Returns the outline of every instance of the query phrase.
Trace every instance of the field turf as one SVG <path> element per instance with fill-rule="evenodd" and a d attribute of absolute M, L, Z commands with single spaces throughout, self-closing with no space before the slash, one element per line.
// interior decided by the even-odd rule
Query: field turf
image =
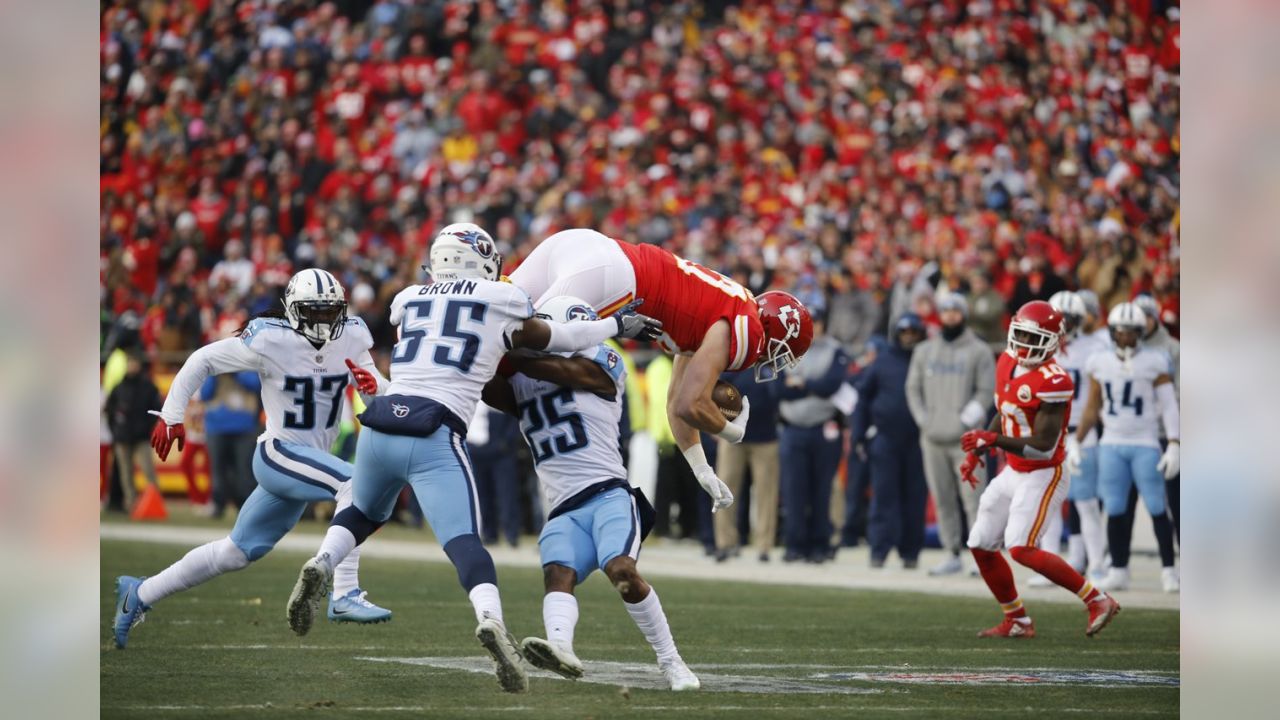
<path fill-rule="evenodd" d="M 1097 639 L 1084 638 L 1084 611 L 1077 605 L 1041 604 L 1034 608 L 1038 637 L 1028 641 L 977 640 L 973 633 L 999 620 L 993 601 L 917 594 L 788 587 L 654 578 L 683 656 L 703 681 L 702 692 L 676 694 L 660 688 L 653 655 L 606 580 L 597 573 L 580 589 L 581 615 L 575 647 L 594 683 L 534 674 L 527 695 L 502 694 L 474 634 L 475 617 L 449 565 L 377 559 L 364 562 L 361 581 L 373 600 L 395 611 L 393 622 L 376 626 L 333 625 L 322 619 L 306 638 L 295 638 L 284 621 L 284 604 L 304 555 L 277 551 L 252 566 L 161 602 L 133 632 L 127 651 L 115 650 L 110 633 L 116 575 L 155 573 L 187 551 L 182 546 L 103 540 L 101 547 L 101 714 L 103 718 L 414 717 L 467 718 L 530 718 L 723 717 L 1144 717 L 1176 716 L 1178 712 L 1178 613 L 1128 608 Z M 541 574 L 535 569 L 499 568 L 507 623 L 518 638 L 541 633 Z"/>

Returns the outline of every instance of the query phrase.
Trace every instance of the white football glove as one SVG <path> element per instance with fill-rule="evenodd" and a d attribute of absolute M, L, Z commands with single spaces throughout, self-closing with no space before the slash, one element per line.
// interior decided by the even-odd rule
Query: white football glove
<path fill-rule="evenodd" d="M 741 442 L 745 434 L 745 429 L 749 418 L 750 410 L 749 398 L 744 395 L 742 398 L 742 407 L 740 412 L 737 417 L 730 421 L 727 421 L 725 427 L 715 435 L 732 443 L 737 443 Z"/>
<path fill-rule="evenodd" d="M 1180 443 L 1176 442 L 1170 442 L 1156 467 L 1163 475 L 1166 480 L 1171 480 L 1179 474 L 1180 470 Z"/>
<path fill-rule="evenodd" d="M 709 494 L 713 501 L 712 512 L 729 507 L 734 501 L 733 495 L 725 483 L 719 479 L 712 468 L 708 464 L 693 469 L 696 478 L 704 490 Z"/>
<path fill-rule="evenodd" d="M 1064 468 L 1067 472 L 1069 477 L 1077 475 L 1080 471 L 1082 466 L 1082 451 L 1078 439 L 1072 434 L 1068 434 L 1066 440 L 1066 454 Z"/>

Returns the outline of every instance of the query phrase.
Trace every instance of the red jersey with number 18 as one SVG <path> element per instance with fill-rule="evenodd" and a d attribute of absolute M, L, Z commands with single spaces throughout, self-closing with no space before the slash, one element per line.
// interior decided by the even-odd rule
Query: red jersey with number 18
<path fill-rule="evenodd" d="M 1018 438 L 1032 436 L 1041 403 L 1067 403 L 1062 430 L 1052 455 L 1049 459 L 1040 460 L 1021 457 L 1011 453 L 1007 454 L 1008 464 L 1015 470 L 1024 472 L 1057 466 L 1063 462 L 1065 451 L 1064 441 L 1074 388 L 1074 384 L 1068 373 L 1055 363 L 1049 362 L 1031 370 L 1021 369 L 1016 360 L 1007 353 L 1001 353 L 996 365 L 996 379 L 995 402 L 1001 417 L 1001 435 Z"/>
<path fill-rule="evenodd" d="M 764 332 L 755 300 L 749 291 L 738 283 L 716 272 L 653 245 L 617 242 L 633 266 L 636 282 L 635 297 L 645 301 L 636 311 L 662 321 L 664 334 L 659 341 L 668 352 L 689 354 L 697 350 L 711 326 L 721 319 L 728 321 L 730 331 L 729 372 L 754 366 L 764 347 Z"/>

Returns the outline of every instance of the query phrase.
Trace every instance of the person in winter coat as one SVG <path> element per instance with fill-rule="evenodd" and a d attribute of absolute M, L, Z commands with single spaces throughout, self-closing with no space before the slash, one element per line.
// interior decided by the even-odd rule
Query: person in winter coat
<path fill-rule="evenodd" d="M 113 440 L 114 453 L 120 469 L 120 479 L 125 509 L 132 509 L 135 498 L 135 460 L 140 465 L 147 482 L 155 487 L 157 479 L 150 440 L 154 419 L 148 411 L 161 409 L 162 398 L 149 372 L 149 365 L 141 354 L 136 353 L 129 356 L 124 377 L 112 390 L 107 399 L 105 409 Z"/>
<path fill-rule="evenodd" d="M 851 443 L 866 456 L 869 464 L 872 492 L 867 529 L 871 566 L 881 568 L 890 550 L 896 547 L 906 569 L 917 568 L 919 554 L 924 544 L 924 526 L 927 491 L 922 462 L 918 428 L 911 414 L 906 395 L 906 382 L 914 348 L 925 338 L 925 327 L 920 317 L 907 312 L 896 321 L 891 344 L 876 354 L 875 360 L 856 377 L 855 386 L 858 396 L 852 419 Z"/>
<path fill-rule="evenodd" d="M 966 535 L 960 507 L 961 500 L 969 523 L 976 518 L 981 487 L 975 488 L 961 481 L 958 469 L 965 456 L 960 446 L 961 435 L 968 430 L 984 426 L 993 400 L 995 377 L 994 357 L 989 345 L 966 327 L 968 305 L 962 296 L 951 294 L 939 298 L 938 307 L 942 327 L 939 335 L 921 343 L 912 355 L 906 389 L 911 413 L 921 432 L 920 442 L 926 478 L 934 500 L 940 540 L 950 556 L 930 571 L 931 575 L 955 574 L 962 570 L 960 555 Z"/>

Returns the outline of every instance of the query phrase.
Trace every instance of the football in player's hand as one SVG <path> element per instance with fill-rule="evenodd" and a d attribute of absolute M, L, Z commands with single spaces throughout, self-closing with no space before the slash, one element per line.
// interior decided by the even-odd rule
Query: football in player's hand
<path fill-rule="evenodd" d="M 726 420 L 732 421 L 739 415 L 742 409 L 743 398 L 741 393 L 733 384 L 719 379 L 713 388 L 712 393 L 712 399 L 723 414 Z"/>

